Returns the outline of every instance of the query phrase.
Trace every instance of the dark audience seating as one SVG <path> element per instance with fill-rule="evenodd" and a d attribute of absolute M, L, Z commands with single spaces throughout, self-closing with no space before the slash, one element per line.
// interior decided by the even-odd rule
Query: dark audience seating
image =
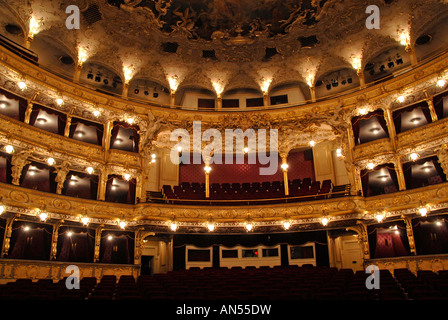
<path fill-rule="evenodd" d="M 19 279 L 0 286 L 0 300 L 147 300 L 313 300 L 413 300 L 448 299 L 448 272 L 417 271 L 417 276 L 407 269 L 396 269 L 393 276 L 388 270 L 380 270 L 380 288 L 369 290 L 365 284 L 368 275 L 363 271 L 354 272 L 350 269 L 342 269 L 304 265 L 304 266 L 245 268 L 238 267 L 228 268 L 192 268 L 188 270 L 172 271 L 165 274 L 143 275 L 136 278 L 124 275 L 118 278 L 113 275 L 104 275 L 99 282 L 93 277 L 82 278 L 80 282 L 80 290 L 65 288 L 65 278 L 57 282 L 47 279 L 41 279 L 36 282 L 29 279 Z"/>
<path fill-rule="evenodd" d="M 296 179 L 288 182 L 289 196 L 285 196 L 283 181 L 244 183 L 222 183 L 224 184 L 212 183 L 210 186 L 210 194 L 209 198 L 205 198 L 205 184 L 181 182 L 180 185 L 172 187 L 168 185 L 163 185 L 161 193 L 166 203 L 180 204 L 203 205 L 212 204 L 217 205 L 221 204 L 230 205 L 253 204 L 281 203 L 292 202 L 307 201 L 319 199 L 331 198 L 334 196 L 349 195 L 348 187 L 338 188 L 333 186 L 331 180 L 326 180 L 321 183 L 318 181 L 312 181 L 309 177 L 302 180 Z M 152 198 L 151 200 L 161 200 Z"/>

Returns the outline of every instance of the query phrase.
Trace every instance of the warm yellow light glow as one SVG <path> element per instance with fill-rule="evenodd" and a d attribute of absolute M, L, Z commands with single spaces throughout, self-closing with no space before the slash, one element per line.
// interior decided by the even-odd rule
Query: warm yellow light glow
<path fill-rule="evenodd" d="M 211 167 L 207 165 L 207 166 L 204 167 L 204 170 L 208 175 L 212 169 Z"/>
<path fill-rule="evenodd" d="M 123 69 L 123 74 L 125 81 L 126 84 L 130 84 L 129 83 L 133 76 L 134 69 L 131 65 L 130 67 L 125 66 Z"/>
<path fill-rule="evenodd" d="M 131 179 L 131 175 L 127 173 L 124 175 L 124 179 L 127 181 L 129 181 Z"/>
<path fill-rule="evenodd" d="M 441 226 L 442 224 L 442 222 L 438 221 L 436 223 L 437 226 Z"/>
<path fill-rule="evenodd" d="M 362 66 L 361 59 L 361 58 L 353 56 L 352 57 L 352 61 L 351 63 L 354 69 L 358 71 L 360 71 Z"/>
<path fill-rule="evenodd" d="M 182 147 L 180 146 L 178 146 L 177 149 L 178 152 L 181 152 L 182 151 Z"/>
<path fill-rule="evenodd" d="M 40 221 L 45 221 L 47 219 L 48 215 L 44 212 L 43 212 L 41 214 L 40 212 L 39 218 L 42 220 Z"/>
<path fill-rule="evenodd" d="M 0 205 L 0 215 L 5 211 L 5 207 L 2 205 Z"/>
<path fill-rule="evenodd" d="M 29 25 L 29 32 L 28 36 L 31 38 L 33 38 L 35 34 L 37 34 L 39 31 L 39 24 L 38 20 L 33 17 L 31 17 Z"/>
<path fill-rule="evenodd" d="M 269 91 L 270 84 L 272 83 L 272 78 L 263 78 L 260 85 L 260 88 L 263 94 L 267 94 Z M 215 89 L 216 91 L 216 88 Z"/>
<path fill-rule="evenodd" d="M 64 103 L 63 99 L 59 98 L 56 100 L 56 101 L 58 105 L 62 105 Z"/>
<path fill-rule="evenodd" d="M 289 167 L 287 163 L 282 163 L 281 166 L 282 170 L 286 171 L 288 168 Z"/>
<path fill-rule="evenodd" d="M 94 168 L 92 167 L 87 167 L 86 170 L 89 174 L 92 174 L 94 172 Z"/>
<path fill-rule="evenodd" d="M 173 76 L 169 76 L 168 78 L 168 82 L 170 87 L 171 93 L 175 93 L 176 92 L 179 85 L 179 78 L 175 75 Z"/>
<path fill-rule="evenodd" d="M 67 234 L 68 237 L 71 237 L 73 234 L 70 230 Z"/>
<path fill-rule="evenodd" d="M 339 147 L 337 150 L 336 148 L 336 156 L 338 157 L 342 157 L 342 151 Z"/>
<path fill-rule="evenodd" d="M 210 232 L 214 231 L 215 227 L 216 226 L 212 223 L 208 223 L 207 227 Z"/>
<path fill-rule="evenodd" d="M 134 123 L 135 119 L 131 117 L 128 117 L 126 120 L 128 124 L 132 125 Z"/>
<path fill-rule="evenodd" d="M 247 231 L 251 231 L 253 228 L 253 224 L 251 223 L 246 223 L 245 227 Z"/>
<path fill-rule="evenodd" d="M 14 147 L 12 145 L 9 145 L 5 146 L 5 151 L 9 154 L 10 154 L 14 152 Z"/>
<path fill-rule="evenodd" d="M 214 81 L 216 82 L 212 82 L 213 88 L 214 88 L 216 93 L 218 97 L 218 98 L 222 96 L 221 95 L 224 90 L 224 84 L 223 86 L 222 82 Z"/>
<path fill-rule="evenodd" d="M 287 230 L 290 228 L 291 224 L 289 221 L 285 221 L 283 224 L 284 229 Z"/>
<path fill-rule="evenodd" d="M 414 161 L 418 159 L 419 155 L 416 153 L 411 153 L 409 157 L 412 161 Z"/>
<path fill-rule="evenodd" d="M 329 221 L 328 218 L 325 217 L 321 219 L 321 221 L 322 225 L 326 226 L 327 225 Z"/>
<path fill-rule="evenodd" d="M 447 81 L 443 79 L 439 79 L 437 82 L 437 86 L 441 88 L 445 86 L 446 82 Z"/>
<path fill-rule="evenodd" d="M 379 222 L 383 221 L 384 217 L 384 215 L 382 214 L 377 214 L 376 216 L 376 220 Z"/>
<path fill-rule="evenodd" d="M 425 207 L 420 207 L 418 210 L 419 214 L 422 216 L 426 216 L 428 212 L 428 209 Z"/>
<path fill-rule="evenodd" d="M 24 90 L 27 86 L 25 82 L 24 81 L 20 81 L 19 83 L 18 81 L 18 85 L 21 90 Z"/>
<path fill-rule="evenodd" d="M 107 238 L 110 242 L 113 238 L 110 234 Z"/>
<path fill-rule="evenodd" d="M 90 220 L 88 217 L 83 217 L 82 216 L 81 221 L 83 224 L 84 225 L 88 225 L 88 224 Z"/>
<path fill-rule="evenodd" d="M 170 224 L 170 228 L 172 231 L 176 231 L 178 228 L 178 227 L 177 223 L 173 222 Z"/>
<path fill-rule="evenodd" d="M 47 159 L 47 162 L 51 167 L 55 162 L 54 158 L 50 157 Z"/>
<path fill-rule="evenodd" d="M 121 221 L 120 220 L 119 225 L 121 229 L 125 229 L 127 224 L 125 221 Z"/>
<path fill-rule="evenodd" d="M 315 141 L 311 140 L 309 143 L 311 147 L 314 147 L 315 145 Z"/>
<path fill-rule="evenodd" d="M 367 169 L 371 170 L 374 169 L 375 165 L 371 162 L 367 164 Z"/>
<path fill-rule="evenodd" d="M 244 147 L 243 151 L 244 153 L 248 153 L 249 152 L 249 148 L 248 147 Z"/>
<path fill-rule="evenodd" d="M 94 116 L 97 117 L 100 115 L 100 111 L 98 110 L 94 110 L 93 113 Z"/>
<path fill-rule="evenodd" d="M 309 87 L 314 87 L 314 75 L 310 74 L 309 73 L 306 79 L 306 81 Z"/>
<path fill-rule="evenodd" d="M 81 66 L 82 66 L 85 61 L 86 61 L 88 56 L 86 50 L 80 48 L 78 52 L 78 65 Z"/>
<path fill-rule="evenodd" d="M 360 115 L 364 115 L 367 114 L 367 109 L 365 108 L 360 108 L 358 111 L 358 112 Z"/>
<path fill-rule="evenodd" d="M 29 231 L 30 229 L 30 227 L 29 226 L 25 226 L 24 229 L 24 231 Z"/>
<path fill-rule="evenodd" d="M 404 46 L 408 46 L 410 43 L 409 35 L 408 32 L 402 31 L 404 32 L 401 32 L 399 36 L 400 42 L 400 44 Z"/>
<path fill-rule="evenodd" d="M 397 98 L 398 102 L 403 103 L 405 101 L 405 97 L 402 95 L 401 95 Z"/>

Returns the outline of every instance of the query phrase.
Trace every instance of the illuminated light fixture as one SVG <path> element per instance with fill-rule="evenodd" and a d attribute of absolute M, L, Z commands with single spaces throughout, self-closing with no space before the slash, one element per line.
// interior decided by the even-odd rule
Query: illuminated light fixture
<path fill-rule="evenodd" d="M 170 228 L 172 231 L 176 231 L 178 228 L 178 227 L 177 223 L 173 222 L 170 224 Z"/>
<path fill-rule="evenodd" d="M 291 223 L 289 221 L 285 221 L 283 224 L 284 229 L 287 230 L 291 227 Z"/>
<path fill-rule="evenodd" d="M 92 167 L 87 167 L 86 170 L 89 174 L 92 174 L 94 172 L 94 168 Z"/>
<path fill-rule="evenodd" d="M 400 95 L 397 99 L 398 102 L 403 103 L 405 101 L 405 97 L 402 95 Z"/>
<path fill-rule="evenodd" d="M 362 67 L 361 59 L 358 57 L 352 57 L 352 63 L 351 63 L 354 69 L 358 71 L 360 71 Z"/>
<path fill-rule="evenodd" d="M 156 159 L 151 159 L 151 163 L 155 163 L 156 161 Z"/>
<path fill-rule="evenodd" d="M 43 212 L 41 214 L 40 212 L 39 218 L 42 220 L 40 221 L 45 221 L 47 219 L 48 215 L 44 212 Z"/>
<path fill-rule="evenodd" d="M 386 175 L 382 175 L 378 177 L 380 179 L 384 182 L 388 180 L 388 176 Z"/>
<path fill-rule="evenodd" d="M 126 120 L 128 124 L 132 125 L 134 123 L 135 119 L 131 117 L 128 117 Z"/>
<path fill-rule="evenodd" d="M 127 224 L 125 221 L 121 221 L 120 220 L 119 225 L 121 229 L 125 229 L 125 228 Z"/>
<path fill-rule="evenodd" d="M 442 222 L 441 221 L 437 221 L 436 224 L 437 226 L 441 226 L 442 224 Z"/>
<path fill-rule="evenodd" d="M 315 141 L 311 140 L 309 143 L 311 147 L 314 147 L 315 145 Z"/>
<path fill-rule="evenodd" d="M 339 147 L 337 150 L 336 148 L 336 156 L 338 157 L 342 157 L 342 151 Z"/>
<path fill-rule="evenodd" d="M 156 161 L 156 154 L 151 154 L 151 156 L 152 160 L 151 158 L 151 163 L 155 163 Z"/>
<path fill-rule="evenodd" d="M 211 223 L 208 223 L 207 227 L 210 232 L 213 232 L 215 228 L 215 225 L 214 224 L 210 222 Z"/>
<path fill-rule="evenodd" d="M 178 146 L 177 149 L 178 152 L 181 152 L 182 151 L 182 147 L 180 146 Z"/>
<path fill-rule="evenodd" d="M 134 68 L 131 66 L 129 67 L 124 67 L 123 69 L 123 73 L 125 80 L 125 84 L 129 84 L 130 80 L 132 79 L 133 73 Z"/>
<path fill-rule="evenodd" d="M 418 210 L 419 214 L 422 216 L 426 216 L 428 212 L 428 211 L 427 207 L 420 207 Z"/>
<path fill-rule="evenodd" d="M 124 179 L 127 181 L 129 181 L 131 179 L 131 175 L 127 173 L 124 175 Z"/>
<path fill-rule="evenodd" d="M 37 20 L 33 17 L 31 17 L 29 24 L 29 37 L 32 39 L 36 33 L 37 34 L 39 31 L 39 24 L 38 20 Z"/>
<path fill-rule="evenodd" d="M 42 125 L 46 123 L 47 123 L 47 119 L 43 118 L 39 118 L 35 121 L 38 123 Z"/>
<path fill-rule="evenodd" d="M 252 231 L 254 226 L 253 225 L 251 222 L 247 222 L 245 225 L 246 230 L 250 232 L 251 231 Z"/>
<path fill-rule="evenodd" d="M 418 159 L 419 155 L 416 153 L 411 153 L 409 157 L 412 161 L 416 161 Z"/>
<path fill-rule="evenodd" d="M 100 111 L 98 110 L 94 110 L 93 113 L 94 116 L 97 117 L 100 115 Z"/>
<path fill-rule="evenodd" d="M 384 215 L 382 214 L 377 214 L 376 216 L 376 220 L 379 222 L 383 221 L 384 219 Z"/>
<path fill-rule="evenodd" d="M 29 226 L 25 226 L 23 230 L 27 232 L 28 230 L 29 232 L 30 228 Z"/>
<path fill-rule="evenodd" d="M 377 134 L 381 131 L 379 128 L 373 128 L 369 130 L 371 132 L 376 135 Z"/>
<path fill-rule="evenodd" d="M 248 147 L 244 147 L 243 152 L 247 154 L 249 152 L 249 148 Z"/>
<path fill-rule="evenodd" d="M 87 217 L 83 217 L 82 216 L 81 221 L 83 224 L 84 225 L 88 225 L 88 224 L 90 221 L 91 220 Z"/>
<path fill-rule="evenodd" d="M 289 166 L 288 165 L 287 163 L 282 163 L 281 166 L 282 170 L 285 171 L 287 170 Z"/>
<path fill-rule="evenodd" d="M 367 169 L 371 170 L 374 169 L 375 165 L 371 162 L 367 164 Z"/>
<path fill-rule="evenodd" d="M 112 235 L 108 235 L 107 239 L 110 241 L 113 239 Z"/>
<path fill-rule="evenodd" d="M 18 85 L 21 90 L 24 90 L 27 86 L 25 82 L 24 81 L 20 81 L 19 83 L 18 81 Z"/>
<path fill-rule="evenodd" d="M 47 159 L 47 162 L 51 167 L 55 162 L 54 158 L 50 157 Z"/>
<path fill-rule="evenodd" d="M 117 185 L 112 185 L 111 189 L 114 190 L 116 190 L 117 189 Z"/>
<path fill-rule="evenodd" d="M 0 216 L 5 210 L 5 206 L 4 205 L 0 205 Z"/>
<path fill-rule="evenodd" d="M 208 175 L 212 169 L 209 165 L 206 165 L 204 168 L 204 170 Z"/>
<path fill-rule="evenodd" d="M 366 115 L 367 113 L 367 109 L 365 108 L 360 108 L 358 111 L 359 114 L 362 115 Z"/>
<path fill-rule="evenodd" d="M 431 166 L 426 166 L 422 167 L 422 171 L 423 170 L 426 172 L 430 172 L 431 170 Z"/>
<path fill-rule="evenodd" d="M 421 118 L 420 117 L 417 117 L 413 118 L 409 121 L 416 125 L 417 124 L 420 122 Z"/>
<path fill-rule="evenodd" d="M 56 100 L 56 102 L 58 105 L 62 105 L 64 103 L 63 99 L 59 98 Z"/>
<path fill-rule="evenodd" d="M 7 145 L 6 147 L 5 145 L 5 150 L 8 154 L 12 154 L 14 151 L 14 147 L 11 145 Z"/>
<path fill-rule="evenodd" d="M 328 218 L 324 217 L 321 219 L 321 222 L 323 226 L 327 226 L 329 221 Z"/>
<path fill-rule="evenodd" d="M 444 79 L 439 79 L 437 82 L 437 86 L 441 88 L 445 86 L 446 82 L 446 80 Z"/>
<path fill-rule="evenodd" d="M 2 102 L 0 105 L 0 108 L 4 109 L 5 107 L 6 109 L 6 103 Z"/>
<path fill-rule="evenodd" d="M 70 237 L 74 234 L 70 231 L 68 233 L 67 231 L 67 236 Z"/>
<path fill-rule="evenodd" d="M 399 34 L 400 44 L 404 46 L 408 46 L 410 42 L 409 38 L 409 34 L 407 32 L 403 31 Z"/>

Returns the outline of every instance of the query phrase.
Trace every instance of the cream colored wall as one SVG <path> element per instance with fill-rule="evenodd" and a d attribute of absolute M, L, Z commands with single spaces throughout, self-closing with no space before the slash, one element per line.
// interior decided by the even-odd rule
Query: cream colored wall
<path fill-rule="evenodd" d="M 171 162 L 170 155 L 170 149 L 158 149 L 156 152 L 157 156 L 155 165 L 151 168 L 149 172 L 149 176 L 147 188 L 148 191 L 160 191 L 163 185 L 169 185 L 174 186 L 179 184 L 179 166 Z"/>
<path fill-rule="evenodd" d="M 154 239 L 155 240 L 147 240 L 143 245 L 142 255 L 147 256 L 153 256 L 153 273 L 166 273 L 172 270 L 172 253 L 171 251 L 172 243 L 167 241 Z"/>
<path fill-rule="evenodd" d="M 313 158 L 315 174 L 315 180 L 321 182 L 328 179 L 332 181 L 334 185 L 338 185 L 349 184 L 349 180 L 343 159 L 336 157 L 336 147 L 337 147 L 333 141 L 325 141 L 315 145 L 313 149 Z"/>
<path fill-rule="evenodd" d="M 340 236 L 333 239 L 329 239 L 329 248 L 330 266 L 333 267 L 351 269 L 355 271 L 363 270 L 363 266 L 364 262 L 361 248 L 358 242 L 358 238 L 354 235 L 348 235 L 344 236 Z"/>

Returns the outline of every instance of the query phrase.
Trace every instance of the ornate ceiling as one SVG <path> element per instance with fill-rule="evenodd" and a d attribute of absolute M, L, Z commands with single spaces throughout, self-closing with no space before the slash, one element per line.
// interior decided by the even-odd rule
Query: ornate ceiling
<path fill-rule="evenodd" d="M 2 4 L 1 15 L 2 33 L 8 36 L 4 26 L 12 23 L 21 27 L 25 35 L 29 32 L 31 17 L 38 22 L 35 39 L 44 38 L 62 48 L 77 62 L 81 51 L 86 55 L 86 63 L 98 63 L 110 69 L 124 79 L 124 68 L 128 69 L 130 78 L 146 78 L 170 88 L 200 87 L 214 92 L 240 88 L 249 88 L 260 90 L 291 82 L 315 82 L 320 76 L 345 68 L 354 68 L 354 63 L 359 60 L 362 68 L 373 58 L 385 50 L 400 45 L 400 31 L 407 33 L 411 44 L 427 29 L 438 23 L 448 12 L 446 3 L 440 0 L 397 0 L 393 1 L 325 0 L 320 1 L 240 0 L 189 1 L 171 0 L 90 0 L 57 1 L 29 0 L 26 5 L 20 0 L 0 0 Z M 69 15 L 64 11 L 68 5 L 77 5 L 81 12 L 81 25 L 79 30 L 68 30 L 64 22 Z M 369 5 L 376 5 L 380 8 L 381 26 L 380 30 L 368 30 L 364 24 L 368 16 L 365 9 Z"/>

